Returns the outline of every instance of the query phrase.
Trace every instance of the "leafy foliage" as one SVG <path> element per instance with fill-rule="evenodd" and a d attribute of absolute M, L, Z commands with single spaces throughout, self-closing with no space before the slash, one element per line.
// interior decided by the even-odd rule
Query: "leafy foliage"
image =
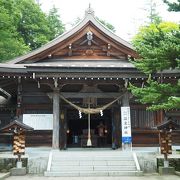
<path fill-rule="evenodd" d="M 148 16 L 147 17 L 149 21 L 148 25 L 150 23 L 158 24 L 163 21 L 162 20 L 161 16 L 159 16 L 159 14 L 156 9 L 157 5 L 157 2 L 154 0 L 146 0 L 147 2 L 147 7 L 145 7 L 145 11 L 148 12 Z"/>
<path fill-rule="evenodd" d="M 106 21 L 101 19 L 97 17 L 95 18 L 108 29 L 113 32 L 116 32 L 115 27 L 111 24 Z M 80 16 L 79 18 L 78 16 L 73 23 L 70 24 L 73 26 L 74 26 L 80 22 L 81 20 Z"/>
<path fill-rule="evenodd" d="M 17 19 L 10 15 L 9 11 L 5 8 L 10 2 L 7 1 L 7 2 L 0 1 L 0 37 L 1 35 L 0 44 L 0 58 L 1 62 L 19 55 L 23 54 L 29 50 L 29 47 L 25 45 L 23 39 L 18 33 L 16 30 L 16 27 Z M 13 11 L 13 7 L 11 7 L 12 13 L 15 13 L 15 11 Z"/>
<path fill-rule="evenodd" d="M 48 22 L 46 18 L 46 16 L 41 10 L 39 6 L 35 3 L 34 4 L 34 0 L 16 0 L 16 5 L 21 14 L 21 16 L 18 23 L 17 30 L 23 38 L 26 45 L 29 45 L 32 50 L 33 50 L 39 47 L 48 42 L 50 38 L 49 39 L 50 34 L 50 30 L 48 26 Z"/>
<path fill-rule="evenodd" d="M 101 23 L 111 31 L 114 32 L 116 32 L 115 27 L 111 24 L 104 20 L 100 19 L 97 17 L 96 17 L 99 22 Z"/>
<path fill-rule="evenodd" d="M 50 30 L 50 37 L 51 41 L 53 39 L 64 32 L 65 30 L 65 26 L 60 19 L 60 15 L 58 14 L 58 10 L 54 5 L 52 9 L 50 9 L 48 16 L 48 22 Z"/>
<path fill-rule="evenodd" d="M 149 26 L 145 26 L 140 29 L 139 33 L 135 36 L 133 40 L 133 44 L 141 57 L 141 58 L 135 61 L 135 64 L 137 68 L 148 74 L 149 73 L 154 73 L 158 71 L 162 71 L 164 69 L 174 68 L 178 66 L 178 62 L 177 62 L 180 58 L 180 29 L 178 25 L 174 23 L 168 22 L 163 22 L 159 24 L 150 24 Z"/>
<path fill-rule="evenodd" d="M 36 4 L 34 0 L 0 0 L 0 33 L 1 37 L 0 46 L 0 61 L 6 61 L 17 56 L 24 54 L 28 51 L 38 48 L 44 44 L 51 40 L 64 31 L 64 27 L 58 15 L 58 11 L 55 7 L 51 10 L 48 16 L 41 10 L 38 4 Z"/>
<path fill-rule="evenodd" d="M 180 94 L 180 85 L 176 84 L 176 85 L 168 83 L 158 83 L 157 81 L 149 80 L 147 83 L 147 85 L 145 87 L 141 88 L 136 87 L 131 84 L 130 83 L 130 88 L 132 92 L 133 95 L 137 97 L 138 101 L 143 104 L 148 104 L 151 106 L 147 109 L 152 110 L 164 109 L 168 110 L 174 108 L 180 108 L 180 98 L 175 96 L 179 96 Z"/>
<path fill-rule="evenodd" d="M 167 0 L 163 0 L 165 4 L 166 3 L 169 7 L 168 10 L 171 11 L 175 11 L 176 12 L 180 11 L 180 0 L 177 0 L 177 2 L 172 2 L 172 3 Z"/>
<path fill-rule="evenodd" d="M 180 29 L 178 25 L 174 23 L 168 22 L 162 22 L 158 24 L 151 24 L 147 26 L 142 27 L 138 33 L 133 40 L 133 43 L 137 51 L 140 55 L 140 58 L 134 61 L 135 66 L 145 73 L 147 74 L 160 73 L 163 77 L 163 70 L 172 69 L 178 69 L 180 60 Z M 152 81 L 150 77 L 146 84 L 143 88 L 136 87 L 131 84 L 130 89 L 132 93 L 137 99 L 141 103 L 150 105 L 148 109 L 153 110 L 157 110 L 162 109 L 167 110 L 175 108 L 180 108 L 180 81 L 170 83 L 162 82 L 162 77 L 156 81 Z"/>

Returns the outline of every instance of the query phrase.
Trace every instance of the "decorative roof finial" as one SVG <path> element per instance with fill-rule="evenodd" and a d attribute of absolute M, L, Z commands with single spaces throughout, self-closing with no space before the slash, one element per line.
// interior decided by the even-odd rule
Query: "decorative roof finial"
<path fill-rule="evenodd" d="M 94 16 L 94 11 L 91 7 L 91 4 L 89 2 L 89 7 L 88 8 L 85 12 L 85 16 L 89 15 L 90 14 Z"/>

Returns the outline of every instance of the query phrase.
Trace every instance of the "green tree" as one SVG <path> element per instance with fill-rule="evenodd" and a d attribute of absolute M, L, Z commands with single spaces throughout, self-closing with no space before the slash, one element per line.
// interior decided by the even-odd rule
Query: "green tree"
<path fill-rule="evenodd" d="M 101 19 L 97 17 L 96 17 L 99 22 L 101 23 L 111 31 L 114 32 L 116 32 L 115 27 L 111 24 L 106 21 Z"/>
<path fill-rule="evenodd" d="M 163 83 L 163 72 L 169 68 L 174 69 L 178 72 L 178 64 L 180 57 L 180 30 L 179 25 L 174 23 L 168 22 L 162 22 L 159 24 L 151 24 L 147 26 L 142 27 L 138 33 L 133 40 L 133 43 L 136 49 L 140 56 L 140 58 L 134 61 L 135 66 L 142 71 L 147 74 L 151 74 L 160 73 L 162 77 L 156 81 L 153 81 L 150 77 L 144 87 L 136 87 L 131 84 L 130 87 L 133 95 L 137 97 L 138 101 L 144 104 L 149 104 L 149 109 L 154 110 L 163 109 L 167 109 L 180 108 L 180 103 L 179 105 L 180 97 L 180 82 L 167 83 L 164 81 Z"/>
<path fill-rule="evenodd" d="M 115 27 L 111 24 L 106 21 L 101 19 L 97 17 L 96 18 L 97 20 L 107 28 L 111 31 L 114 32 L 116 32 Z M 82 19 L 79 17 L 77 17 L 73 23 L 70 24 L 73 26 L 74 26 L 79 23 Z"/>
<path fill-rule="evenodd" d="M 0 62 L 3 62 L 7 60 L 23 54 L 29 51 L 29 47 L 25 45 L 23 39 L 18 33 L 15 25 L 17 22 L 18 13 L 15 9 L 13 5 L 13 1 L 12 3 L 12 5 L 10 1 L 4 1 L 0 0 L 0 42 Z M 10 15 L 9 11 L 6 7 L 10 7 L 12 13 L 16 14 L 15 19 L 14 16 Z"/>
<path fill-rule="evenodd" d="M 56 8 L 54 7 L 49 13 L 49 15 L 47 15 L 41 10 L 39 5 L 35 3 L 35 0 L 0 0 L 0 38 L 1 36 L 0 45 L 0 61 L 6 61 L 15 57 L 26 53 L 27 51 L 36 49 L 56 37 L 64 31 L 64 26 L 61 21 Z"/>
<path fill-rule="evenodd" d="M 72 22 L 69 24 L 73 27 L 77 24 L 82 20 L 80 17 L 76 17 L 76 19 Z"/>
<path fill-rule="evenodd" d="M 165 4 L 166 3 L 169 7 L 168 10 L 171 11 L 175 11 L 176 12 L 180 11 L 180 0 L 177 0 L 177 2 L 172 2 L 172 3 L 167 0 L 163 0 Z"/>
<path fill-rule="evenodd" d="M 154 1 L 156 0 L 147 0 L 146 6 L 147 6 L 145 9 L 146 12 L 148 12 L 148 16 L 147 17 L 149 21 L 148 24 L 151 23 L 158 24 L 163 21 L 162 20 L 162 19 L 159 15 L 159 14 L 156 9 L 157 5 L 158 4 Z"/>
<path fill-rule="evenodd" d="M 54 5 L 52 9 L 50 9 L 47 19 L 48 19 L 49 29 L 50 27 L 50 37 L 51 41 L 53 39 L 64 32 L 65 30 L 65 26 L 60 19 L 60 16 L 58 10 Z"/>
<path fill-rule="evenodd" d="M 136 66 L 141 70 L 146 73 L 154 73 L 158 71 L 161 71 L 165 69 L 173 68 L 177 67 L 177 60 L 179 59 L 180 55 L 179 51 L 180 51 L 180 39 L 179 25 L 171 22 L 163 22 L 159 24 L 151 24 L 147 26 L 144 26 L 140 28 L 140 32 L 135 36 L 133 40 L 133 44 L 135 47 L 141 58 L 135 61 Z"/>
<path fill-rule="evenodd" d="M 17 30 L 21 36 L 22 37 L 23 37 L 25 44 L 31 46 L 29 47 L 33 50 L 41 46 L 46 43 L 50 40 L 50 29 L 48 25 L 48 21 L 46 17 L 45 13 L 43 13 L 39 6 L 33 1 L 35 0 L 16 0 L 16 6 L 18 9 L 21 15 L 17 26 Z"/>

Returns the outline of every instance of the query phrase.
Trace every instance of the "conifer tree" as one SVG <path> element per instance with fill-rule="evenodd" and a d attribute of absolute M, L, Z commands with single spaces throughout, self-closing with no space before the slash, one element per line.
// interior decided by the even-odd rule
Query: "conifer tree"
<path fill-rule="evenodd" d="M 135 60 L 134 63 L 136 67 L 145 73 L 150 75 L 148 80 L 143 88 L 141 87 L 137 87 L 131 84 L 130 87 L 132 94 L 137 97 L 138 101 L 144 104 L 149 104 L 149 109 L 153 110 L 157 110 L 161 109 L 166 110 L 177 108 L 180 108 L 180 80 L 177 79 L 172 81 L 167 82 L 164 78 L 164 74 L 168 72 L 166 71 L 172 70 L 180 75 L 179 65 L 180 55 L 180 30 L 179 25 L 171 22 L 162 22 L 158 24 L 151 24 L 147 26 L 141 27 L 140 32 L 134 37 L 133 43 L 136 49 L 140 56 L 140 58 Z M 160 77 L 156 80 L 152 80 L 151 75 L 154 75 L 158 73 Z"/>
<path fill-rule="evenodd" d="M 171 2 L 168 0 L 163 0 L 165 4 L 166 3 L 169 7 L 168 10 L 171 11 L 175 11 L 176 12 L 180 11 L 180 0 L 177 0 L 177 2 Z"/>

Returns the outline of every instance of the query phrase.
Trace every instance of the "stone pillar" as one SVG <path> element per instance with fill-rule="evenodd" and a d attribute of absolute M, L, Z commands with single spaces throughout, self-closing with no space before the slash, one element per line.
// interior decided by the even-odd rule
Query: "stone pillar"
<path fill-rule="evenodd" d="M 59 118 L 60 120 L 59 113 L 60 115 L 59 106 L 59 88 L 54 88 L 53 97 L 53 131 L 52 144 L 52 148 L 55 149 L 59 149 Z"/>

